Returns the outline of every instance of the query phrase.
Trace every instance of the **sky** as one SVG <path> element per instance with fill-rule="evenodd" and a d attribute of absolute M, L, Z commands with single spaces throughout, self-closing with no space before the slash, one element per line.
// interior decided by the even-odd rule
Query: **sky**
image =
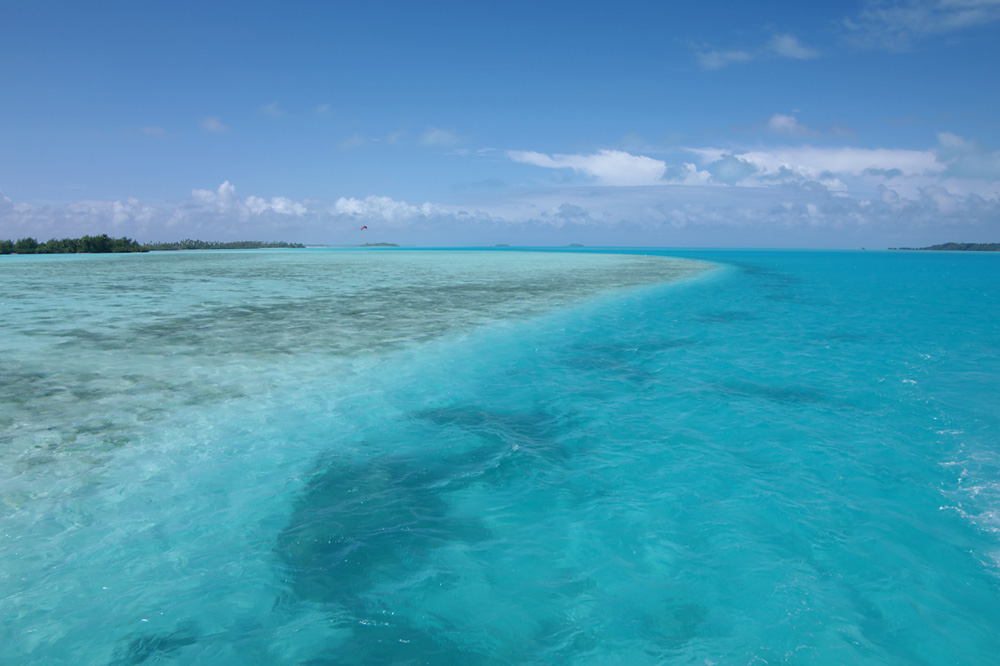
<path fill-rule="evenodd" d="M 630 2 L 438 2 L 71 2 L 0 0 L 0 239 L 73 237 L 103 233 L 140 240 L 268 240 L 337 245 L 383 242 L 422 246 L 517 245 L 827 248 L 921 247 L 937 242 L 1000 242 L 1000 0 L 867 0 L 833 3 L 768 1 Z"/>

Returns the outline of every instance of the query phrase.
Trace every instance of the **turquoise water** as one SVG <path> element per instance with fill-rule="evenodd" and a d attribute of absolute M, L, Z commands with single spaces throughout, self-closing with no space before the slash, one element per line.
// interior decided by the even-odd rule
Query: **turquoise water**
<path fill-rule="evenodd" d="M 996 664 L 1000 640 L 1000 258 L 989 254 L 706 251 L 519 252 L 303 250 L 0 259 L 0 359 L 0 664 L 103 664 Z"/>

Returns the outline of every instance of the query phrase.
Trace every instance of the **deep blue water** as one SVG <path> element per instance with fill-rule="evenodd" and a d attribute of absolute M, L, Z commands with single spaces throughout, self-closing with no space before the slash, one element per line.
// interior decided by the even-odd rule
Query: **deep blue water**
<path fill-rule="evenodd" d="M 0 664 L 928 664 L 997 664 L 1000 641 L 1000 253 L 687 251 L 642 249 L 595 253 L 305 251 L 161 254 L 129 257 L 3 257 L 0 401 Z M 677 264 L 657 257 L 694 258 L 711 266 Z"/>

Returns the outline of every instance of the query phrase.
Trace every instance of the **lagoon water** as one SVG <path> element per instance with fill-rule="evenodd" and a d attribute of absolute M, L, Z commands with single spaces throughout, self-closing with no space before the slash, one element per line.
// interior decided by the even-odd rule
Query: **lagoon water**
<path fill-rule="evenodd" d="M 570 252 L 313 249 L 0 258 L 0 663 L 7 664 L 732 664 L 997 664 L 1000 640 L 1000 255 L 971 253 L 613 250 Z"/>

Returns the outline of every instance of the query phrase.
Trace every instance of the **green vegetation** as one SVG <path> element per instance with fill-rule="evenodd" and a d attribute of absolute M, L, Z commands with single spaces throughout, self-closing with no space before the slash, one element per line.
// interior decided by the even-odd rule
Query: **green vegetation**
<path fill-rule="evenodd" d="M 205 241 L 186 239 L 178 242 L 169 242 L 147 243 L 142 246 L 146 250 L 164 251 L 175 250 L 189 250 L 210 249 L 214 250 L 225 249 L 269 249 L 292 248 L 305 248 L 304 244 L 281 242 L 241 241 L 227 242 Z"/>
<path fill-rule="evenodd" d="M 916 250 L 939 251 L 1000 251 L 1000 243 L 958 243 L 951 242 L 947 243 L 921 248 L 888 248 L 891 250 Z"/>
<path fill-rule="evenodd" d="M 232 242 L 199 241 L 188 239 L 172 243 L 151 243 L 141 244 L 127 237 L 115 239 L 104 234 L 97 236 L 85 236 L 78 238 L 52 239 L 40 244 L 36 239 L 28 237 L 13 241 L 0 239 L 0 254 L 61 254 L 147 252 L 153 250 L 227 249 L 296 248 L 304 248 L 302 244 L 279 242 L 244 241 Z"/>
<path fill-rule="evenodd" d="M 0 240 L 0 254 L 57 254 L 146 252 L 145 248 L 136 241 L 126 237 L 118 238 L 112 238 L 104 234 L 97 236 L 84 236 L 80 238 L 65 238 L 60 240 L 54 239 L 41 243 L 30 237 L 22 238 L 14 242 L 7 240 Z"/>

